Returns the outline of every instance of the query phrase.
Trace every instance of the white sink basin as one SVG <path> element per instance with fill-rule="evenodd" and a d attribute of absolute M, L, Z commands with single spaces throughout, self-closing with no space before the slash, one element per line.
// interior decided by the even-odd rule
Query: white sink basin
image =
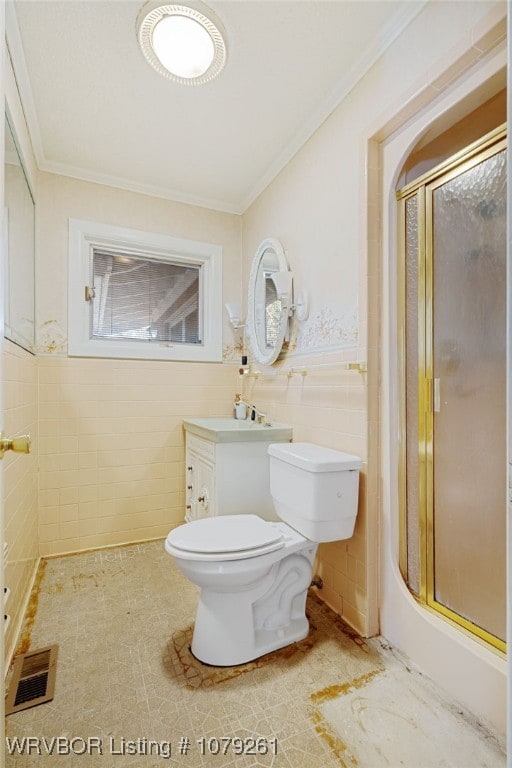
<path fill-rule="evenodd" d="M 293 431 L 291 425 L 273 422 L 271 425 L 259 424 L 250 420 L 238 420 L 226 417 L 213 417 L 211 418 L 196 418 L 184 419 L 183 424 L 186 431 L 214 442 L 239 442 L 284 441 L 292 439 Z"/>

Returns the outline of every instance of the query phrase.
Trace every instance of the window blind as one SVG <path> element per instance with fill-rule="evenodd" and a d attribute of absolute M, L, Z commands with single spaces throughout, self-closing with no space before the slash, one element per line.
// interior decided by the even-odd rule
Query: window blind
<path fill-rule="evenodd" d="M 92 257 L 94 296 L 92 303 L 92 338 L 168 343 L 200 344 L 202 340 L 200 313 L 201 267 L 193 265 L 187 265 L 94 248 Z"/>

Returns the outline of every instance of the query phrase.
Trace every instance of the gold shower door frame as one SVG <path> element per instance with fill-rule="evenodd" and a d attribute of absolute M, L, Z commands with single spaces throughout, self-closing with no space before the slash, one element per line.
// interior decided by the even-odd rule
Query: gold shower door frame
<path fill-rule="evenodd" d="M 506 125 L 502 125 L 397 192 L 398 210 L 398 327 L 400 407 L 399 456 L 399 564 L 401 573 L 412 594 L 428 609 L 433 610 L 461 628 L 502 652 L 506 652 L 506 642 L 436 600 L 434 577 L 434 403 L 433 322 L 433 195 L 436 189 L 501 151 L 507 148 Z M 420 587 L 417 591 L 409 586 L 408 560 L 407 486 L 406 345 L 406 204 L 415 197 L 418 211 L 417 275 L 418 303 L 417 375 L 418 427 L 417 462 L 418 466 L 417 499 L 419 518 L 418 544 L 419 558 L 418 579 Z M 504 487 L 503 498 L 504 510 L 506 489 Z"/>

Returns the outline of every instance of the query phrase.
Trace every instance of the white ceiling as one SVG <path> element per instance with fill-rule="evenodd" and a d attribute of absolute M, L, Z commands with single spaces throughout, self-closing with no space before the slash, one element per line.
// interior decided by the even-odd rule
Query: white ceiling
<path fill-rule="evenodd" d="M 38 165 L 40 169 L 241 214 L 422 7 L 425 0 L 286 0 L 210 0 L 209 5 L 222 22 L 227 35 L 228 55 L 226 67 L 216 80 L 202 86 L 186 87 L 159 76 L 142 57 L 136 38 L 136 19 L 143 2 L 136 0 L 18 0 L 7 4 L 7 38 Z"/>

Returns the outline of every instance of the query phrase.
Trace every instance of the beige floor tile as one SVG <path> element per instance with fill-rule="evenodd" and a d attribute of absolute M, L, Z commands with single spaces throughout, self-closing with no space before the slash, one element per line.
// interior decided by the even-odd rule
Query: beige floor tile
<path fill-rule="evenodd" d="M 250 663 L 231 668 L 208 667 L 193 658 L 190 648 L 198 590 L 183 578 L 160 541 L 46 560 L 34 599 L 39 606 L 34 621 L 27 622 L 21 635 L 25 650 L 58 641 L 60 648 L 54 701 L 7 717 L 7 738 L 38 737 L 41 755 L 29 754 L 26 748 L 6 756 L 6 768 L 66 768 L 159 768 L 163 766 L 237 768 L 419 768 L 429 768 L 433 757 L 431 743 L 440 737 L 436 725 L 445 713 L 443 735 L 467 751 L 445 749 L 431 766 L 451 768 L 500 768 L 505 765 L 503 745 L 445 698 L 419 674 L 411 674 L 397 655 L 377 640 L 363 641 L 313 594 L 307 599 L 311 630 L 307 639 Z M 47 754 L 46 746 L 53 736 L 67 739 L 71 754 Z M 414 728 L 421 734 L 424 755 L 411 757 Z M 410 696 L 424 703 L 411 713 Z M 436 714 L 428 720 L 423 707 Z"/>

